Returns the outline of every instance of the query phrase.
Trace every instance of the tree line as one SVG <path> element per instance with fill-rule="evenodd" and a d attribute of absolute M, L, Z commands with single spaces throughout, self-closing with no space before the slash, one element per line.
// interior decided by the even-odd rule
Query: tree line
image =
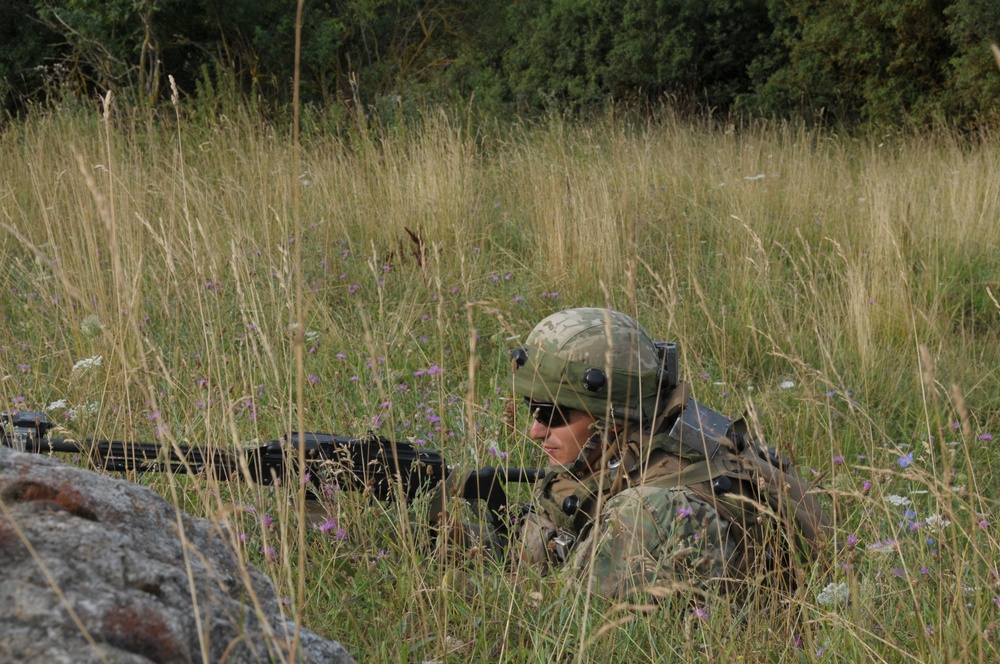
<path fill-rule="evenodd" d="M 586 111 L 613 101 L 656 104 L 666 97 L 683 108 L 856 123 L 948 122 L 961 127 L 995 127 L 1000 119 L 1000 71 L 989 44 L 1000 43 L 1000 3 L 995 0 L 511 0 L 305 0 L 301 60 L 301 99 L 307 105 L 346 115 L 361 109 L 391 119 L 428 104 L 472 104 L 492 115 Z M 11 115 L 39 104 L 113 89 L 142 105 L 156 106 L 171 97 L 167 76 L 172 75 L 184 96 L 195 101 L 230 95 L 253 100 L 266 112 L 279 112 L 291 102 L 294 65 L 295 0 L 6 0 L 8 9 L 0 20 L 0 104 Z"/>

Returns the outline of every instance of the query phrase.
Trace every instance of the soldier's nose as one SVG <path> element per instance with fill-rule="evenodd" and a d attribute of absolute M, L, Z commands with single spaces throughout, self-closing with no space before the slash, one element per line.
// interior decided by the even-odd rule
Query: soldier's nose
<path fill-rule="evenodd" d="M 544 439 L 548 431 L 548 426 L 536 420 L 534 420 L 529 430 L 529 437 L 535 440 L 539 440 Z"/>

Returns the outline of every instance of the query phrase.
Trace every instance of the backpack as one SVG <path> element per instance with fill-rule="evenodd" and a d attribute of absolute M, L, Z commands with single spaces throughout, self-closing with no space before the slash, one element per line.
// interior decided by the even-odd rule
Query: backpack
<path fill-rule="evenodd" d="M 688 395 L 683 391 L 679 398 L 675 397 L 650 429 L 656 432 L 645 443 L 651 450 L 640 480 L 643 485 L 668 488 L 686 488 L 710 504 L 739 531 L 743 556 L 733 572 L 742 577 L 762 572 L 780 572 L 792 585 L 801 580 L 801 563 L 811 563 L 822 558 L 832 534 L 831 521 L 819 498 L 820 489 L 798 475 L 790 461 L 765 443 L 752 408 L 735 422 L 688 397 L 678 411 L 678 401 Z"/>

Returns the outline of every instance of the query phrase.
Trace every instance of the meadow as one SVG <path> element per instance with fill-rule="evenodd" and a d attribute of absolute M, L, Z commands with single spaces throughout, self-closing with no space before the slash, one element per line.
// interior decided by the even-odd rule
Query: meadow
<path fill-rule="evenodd" d="M 300 429 L 357 435 L 370 431 L 440 450 L 454 466 L 538 466 L 541 454 L 526 435 L 528 413 L 520 406 L 512 428 L 504 417 L 511 398 L 509 353 L 546 314 L 574 306 L 610 306 L 637 317 L 655 338 L 679 343 L 683 376 L 699 401 L 734 417 L 754 404 L 769 440 L 824 488 L 839 540 L 794 596 L 749 605 L 720 596 L 695 612 L 683 601 L 613 603 L 590 596 L 567 574 L 540 575 L 430 544 L 417 504 L 379 503 L 343 491 L 330 494 L 322 521 L 305 519 L 294 488 L 277 492 L 186 477 L 136 476 L 188 512 L 216 520 L 242 556 L 272 576 L 289 613 L 322 635 L 342 642 L 361 661 L 998 661 L 1000 602 L 998 519 L 1000 401 L 1000 153 L 994 139 L 971 144 L 948 130 L 849 134 L 776 122 L 684 122 L 667 109 L 643 119 L 612 111 L 597 119 L 499 125 L 432 110 L 410 126 L 332 131 L 306 121 L 299 150 L 287 131 L 242 110 L 202 115 L 180 105 L 149 121 L 112 102 L 105 108 L 42 111 L 4 127 L 0 142 L 0 393 L 5 409 L 45 410 L 67 435 L 242 448 Z"/>

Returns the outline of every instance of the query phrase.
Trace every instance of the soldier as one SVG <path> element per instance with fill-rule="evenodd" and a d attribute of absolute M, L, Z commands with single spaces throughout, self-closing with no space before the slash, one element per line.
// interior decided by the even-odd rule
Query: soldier
<path fill-rule="evenodd" d="M 763 445 L 744 419 L 734 423 L 689 398 L 687 386 L 678 380 L 676 346 L 657 342 L 630 316 L 604 309 L 578 307 L 545 317 L 531 332 L 524 347 L 514 350 L 514 393 L 525 401 L 533 418 L 529 433 L 547 455 L 547 468 L 535 487 L 534 511 L 523 518 L 514 554 L 524 561 L 544 567 L 567 565 L 588 578 L 597 594 L 621 598 L 636 591 L 701 593 L 729 590 L 757 564 L 772 570 L 790 563 L 788 542 L 795 540 L 805 558 L 813 556 L 829 525 L 809 485 L 796 477 L 788 462 Z M 777 515 L 777 519 L 762 519 L 764 513 Z M 788 538 L 789 527 L 799 533 Z"/>

